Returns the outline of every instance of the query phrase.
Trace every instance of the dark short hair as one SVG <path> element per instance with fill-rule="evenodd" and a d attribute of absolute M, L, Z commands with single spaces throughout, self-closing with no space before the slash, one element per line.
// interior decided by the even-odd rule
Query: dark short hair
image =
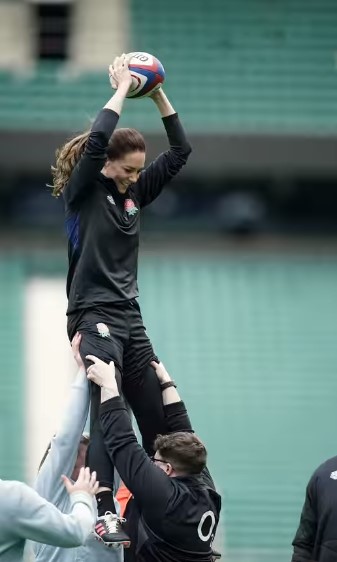
<path fill-rule="evenodd" d="M 129 128 L 120 128 L 115 130 L 111 137 L 106 151 L 107 157 L 110 160 L 117 160 L 130 153 L 139 151 L 145 153 L 146 149 L 144 137 L 140 132 L 135 129 Z"/>
<path fill-rule="evenodd" d="M 185 474 L 200 474 L 206 465 L 207 456 L 207 452 L 205 447 L 198 437 L 194 433 L 188 432 L 176 432 L 165 435 L 158 435 L 154 443 L 154 450 L 158 452 L 164 460 L 170 463 L 177 472 Z"/>

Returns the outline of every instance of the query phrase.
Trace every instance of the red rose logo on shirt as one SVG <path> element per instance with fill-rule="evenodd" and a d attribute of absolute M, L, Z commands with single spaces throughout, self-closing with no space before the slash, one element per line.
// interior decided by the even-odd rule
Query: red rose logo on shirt
<path fill-rule="evenodd" d="M 135 205 L 132 199 L 126 199 L 124 204 L 124 208 L 127 213 L 131 216 L 138 212 L 138 208 Z"/>

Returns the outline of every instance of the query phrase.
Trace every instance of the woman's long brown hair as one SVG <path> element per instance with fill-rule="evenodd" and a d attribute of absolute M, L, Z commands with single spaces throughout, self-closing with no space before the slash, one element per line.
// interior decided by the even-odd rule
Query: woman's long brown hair
<path fill-rule="evenodd" d="M 83 152 L 90 133 L 90 131 L 86 131 L 65 143 L 61 148 L 57 149 L 56 154 L 56 161 L 55 166 L 51 166 L 51 170 L 53 179 L 53 183 L 50 187 L 52 188 L 52 195 L 58 197 L 62 192 L 69 179 L 72 172 Z"/>
<path fill-rule="evenodd" d="M 90 134 L 90 130 L 73 138 L 56 151 L 56 165 L 51 167 L 53 182 L 51 186 L 53 196 L 58 197 L 62 192 L 68 181 L 73 170 L 84 151 L 86 143 Z M 146 148 L 144 138 L 140 132 L 131 128 L 120 128 L 115 130 L 107 146 L 106 155 L 109 160 L 117 160 L 121 158 L 126 154 L 136 151 L 145 152 Z"/>

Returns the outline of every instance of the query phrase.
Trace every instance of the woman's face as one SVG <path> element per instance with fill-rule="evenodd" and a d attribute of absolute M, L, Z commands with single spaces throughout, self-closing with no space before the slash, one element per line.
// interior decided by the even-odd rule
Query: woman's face
<path fill-rule="evenodd" d="M 114 180 L 120 193 L 125 193 L 129 186 L 137 181 L 140 173 L 144 167 L 145 163 L 145 152 L 136 151 L 127 154 L 120 159 L 116 160 L 107 160 L 103 172 L 105 176 Z"/>

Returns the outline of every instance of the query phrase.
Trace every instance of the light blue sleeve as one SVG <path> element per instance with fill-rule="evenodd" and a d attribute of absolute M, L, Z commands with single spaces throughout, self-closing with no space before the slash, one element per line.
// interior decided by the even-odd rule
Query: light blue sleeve
<path fill-rule="evenodd" d="M 88 493 L 78 492 L 70 495 L 71 509 L 70 514 L 63 514 L 56 507 L 39 496 L 37 492 L 20 482 L 10 482 L 7 497 L 2 503 L 6 516 L 6 520 L 2 519 L 1 532 L 10 530 L 12 536 L 67 548 L 79 546 L 85 542 L 93 528 L 95 516 L 93 506 L 92 498 Z"/>
<path fill-rule="evenodd" d="M 71 387 L 71 391 L 61 424 L 60 429 L 52 439 L 49 453 L 35 480 L 34 487 L 37 492 L 43 497 L 57 506 L 64 493 L 64 486 L 61 478 L 61 474 L 71 477 L 77 456 L 80 441 L 85 425 L 88 414 L 89 406 L 89 387 L 85 370 L 80 369 Z"/>

